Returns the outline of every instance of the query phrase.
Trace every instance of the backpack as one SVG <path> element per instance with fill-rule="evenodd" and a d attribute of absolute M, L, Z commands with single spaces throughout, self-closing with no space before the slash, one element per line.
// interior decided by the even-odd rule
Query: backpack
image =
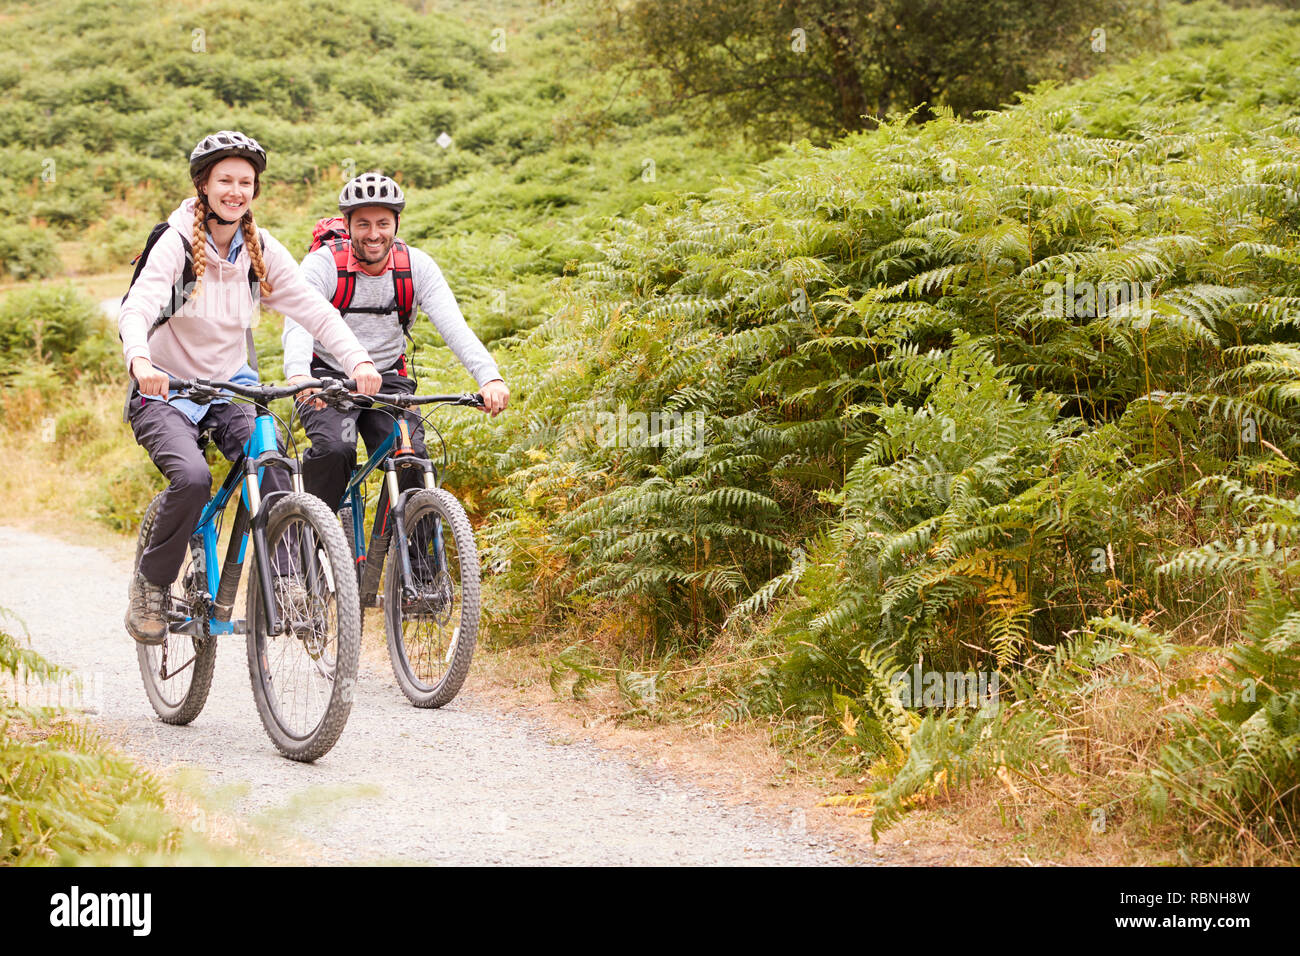
<path fill-rule="evenodd" d="M 339 217 L 328 217 L 317 221 L 307 252 L 310 253 L 323 246 L 328 247 L 336 265 L 337 283 L 330 303 L 342 314 L 351 313 L 385 314 L 396 311 L 404 335 L 411 340 L 411 326 L 414 316 L 414 286 L 409 247 L 401 240 L 394 239 L 392 249 L 393 262 L 394 302 L 392 306 L 352 307 L 350 303 L 355 290 L 356 274 L 347 270 L 351 242 L 345 219 Z"/>
<path fill-rule="evenodd" d="M 189 238 L 181 235 L 185 256 L 181 274 L 174 284 L 170 298 L 162 307 L 158 316 L 146 331 L 146 342 L 160 328 L 168 322 L 190 297 L 196 279 L 193 263 L 193 249 Z M 122 296 L 121 304 L 124 305 L 130 291 L 143 271 L 153 249 L 169 227 L 169 222 L 163 221 L 152 227 L 142 251 L 131 261 L 135 267 L 127 292 Z M 259 366 L 251 328 L 245 328 L 248 363 L 255 372 Z M 260 284 L 250 261 L 247 279 L 254 302 L 260 299 Z M 127 394 L 127 410 L 136 390 L 136 384 L 133 378 Z M 127 421 L 127 413 L 125 409 L 123 421 Z"/>

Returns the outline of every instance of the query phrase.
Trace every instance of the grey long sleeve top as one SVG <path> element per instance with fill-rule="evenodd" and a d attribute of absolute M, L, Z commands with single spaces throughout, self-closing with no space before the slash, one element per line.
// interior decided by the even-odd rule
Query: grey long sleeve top
<path fill-rule="evenodd" d="M 420 249 L 409 247 L 414 286 L 414 308 L 427 314 L 444 341 L 480 386 L 502 377 L 493 358 L 468 325 L 448 284 L 434 260 Z M 393 313 L 344 313 L 343 318 L 381 371 L 392 367 L 404 350 L 404 338 L 397 314 Z M 283 334 L 285 376 L 309 375 L 313 352 L 329 365 L 341 369 L 337 359 L 303 327 L 286 317 Z M 328 300 L 333 296 L 337 281 L 337 269 L 329 248 L 322 247 L 307 255 L 299 267 L 301 276 Z M 351 305 L 365 307 L 394 305 L 393 277 L 389 271 L 374 277 L 358 271 Z"/>

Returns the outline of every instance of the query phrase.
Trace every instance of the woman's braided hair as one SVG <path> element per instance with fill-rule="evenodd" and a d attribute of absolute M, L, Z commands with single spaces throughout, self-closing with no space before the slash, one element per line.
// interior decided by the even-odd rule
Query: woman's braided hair
<path fill-rule="evenodd" d="M 195 215 L 191 239 L 195 284 L 192 294 L 195 298 L 200 294 L 203 277 L 206 267 L 206 255 L 203 251 L 206 244 L 206 223 L 210 210 L 203 188 L 214 163 L 206 166 L 196 172 L 192 180 L 196 190 Z M 260 239 L 260 234 L 256 225 L 250 208 L 239 220 L 246 248 L 262 295 L 269 295 L 274 291 L 268 279 Z M 260 195 L 260 177 L 255 169 L 253 197 Z"/>

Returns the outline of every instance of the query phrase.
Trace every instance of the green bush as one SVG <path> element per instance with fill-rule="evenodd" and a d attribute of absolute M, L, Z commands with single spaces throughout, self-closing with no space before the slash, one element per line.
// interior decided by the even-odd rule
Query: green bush
<path fill-rule="evenodd" d="M 102 195 L 89 191 L 74 191 L 62 184 L 34 202 L 31 208 L 33 216 L 48 223 L 57 233 L 65 238 L 74 238 L 102 217 L 104 200 Z"/>
<path fill-rule="evenodd" d="M 54 238 L 47 229 L 14 224 L 0 226 L 0 267 L 10 276 L 17 279 L 47 278 L 62 271 L 62 264 L 58 254 Z"/>
<path fill-rule="evenodd" d="M 62 447 L 80 446 L 95 440 L 102 434 L 104 423 L 95 412 L 87 408 L 73 408 L 61 413 L 55 420 L 55 440 Z"/>
<path fill-rule="evenodd" d="M 135 535 L 148 504 L 166 485 L 166 481 L 150 461 L 144 459 L 122 467 L 102 479 L 90 502 L 90 513 L 93 518 L 116 531 Z"/>
<path fill-rule="evenodd" d="M 1289 26 L 1216 50 L 1194 50 L 1113 69 L 1084 84 L 1040 92 L 974 124 L 945 116 L 918 128 L 903 118 L 821 150 L 806 143 L 703 195 L 668 191 L 610 223 L 594 257 L 565 270 L 558 309 L 516 345 L 517 429 L 498 469 L 509 475 L 485 543 L 534 594 L 555 594 L 577 629 L 619 608 L 622 638 L 649 652 L 707 643 L 751 625 L 782 651 L 753 692 L 754 705 L 829 727 L 857 724 L 862 762 L 902 755 L 888 800 L 893 813 L 931 786 L 998 771 L 1000 756 L 1026 775 L 1063 749 L 1039 746 L 1076 712 L 1096 668 L 1147 661 L 1122 640 L 1080 644 L 1070 637 L 1108 614 L 1232 643 L 1242 621 L 1213 611 L 1222 600 L 1203 575 L 1176 584 L 1158 571 L 1163 555 L 1237 530 L 1225 507 L 1201 510 L 1200 475 L 1236 479 L 1265 464 L 1280 497 L 1295 497 L 1300 483 L 1283 465 L 1300 453 L 1300 406 L 1296 403 L 1300 194 L 1300 126 L 1293 114 L 1300 27 Z M 1226 809 L 1205 794 L 1228 787 L 1241 812 L 1231 819 L 1259 832 L 1295 786 L 1278 757 L 1294 744 L 1294 700 L 1285 695 L 1215 736 L 1216 755 L 1183 746 L 1170 755 L 1205 772 L 1181 800 L 1192 828 Z M 1014 726 L 992 727 L 930 708 L 907 733 L 891 733 L 901 709 L 888 693 L 890 668 L 918 662 L 941 671 L 1003 671 L 1018 686 Z M 593 440 L 592 427 L 625 407 L 630 413 L 689 412 L 703 416 L 702 440 L 681 445 Z M 1250 644 L 1294 645 L 1273 620 L 1250 623 Z M 1245 787 L 1251 740 L 1258 741 L 1266 788 Z M 1105 672 L 1098 679 L 1137 682 L 1143 700 L 1161 698 L 1160 684 Z M 1289 531 L 1240 545 L 1272 553 L 1294 539 Z M 1135 730 L 1159 742 L 1169 729 L 1155 716 Z M 493 144 L 504 114 L 490 114 L 479 128 Z M 660 176 L 687 163 L 659 156 Z M 1164 654 L 1164 638 L 1151 638 L 1150 658 Z"/>
<path fill-rule="evenodd" d="M 148 232 L 148 226 L 136 223 L 120 215 L 115 215 L 109 219 L 91 228 L 86 234 L 87 251 L 85 257 L 87 268 L 99 272 L 122 272 L 130 268 L 132 259 L 141 251 Z"/>
<path fill-rule="evenodd" d="M 64 369 L 78 368 L 98 350 L 86 348 L 90 341 L 104 338 L 108 324 L 98 305 L 69 284 L 21 288 L 11 291 L 0 306 L 0 355 L 11 368 L 23 362 L 45 362 Z"/>
<path fill-rule="evenodd" d="M 32 416 L 48 408 L 68 387 L 66 376 L 54 365 L 26 360 L 11 365 L 5 370 L 0 391 L 0 408 L 14 427 L 29 428 L 33 425 Z"/>

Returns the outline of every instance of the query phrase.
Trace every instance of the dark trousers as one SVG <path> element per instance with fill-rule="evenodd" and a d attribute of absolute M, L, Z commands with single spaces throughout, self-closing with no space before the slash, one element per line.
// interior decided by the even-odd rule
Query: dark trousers
<path fill-rule="evenodd" d="M 221 452 L 232 461 L 239 457 L 252 430 L 255 411 L 250 405 L 232 403 L 212 404 L 197 426 L 178 409 L 163 401 L 143 400 L 138 395 L 133 397 L 128 419 L 138 443 L 143 446 L 156 466 L 169 482 L 156 513 L 151 538 L 141 557 L 139 570 L 152 584 L 169 586 L 177 577 L 203 508 L 211 496 L 212 474 L 198 444 L 199 431 L 206 429 Z M 263 497 L 273 491 L 287 491 L 291 488 L 289 475 L 280 468 L 266 468 L 261 479 Z"/>
<path fill-rule="evenodd" d="M 328 406 L 322 409 L 312 407 L 309 398 L 299 409 L 311 447 L 302 455 L 302 473 L 305 491 L 322 499 L 333 511 L 343 505 L 342 496 L 356 464 L 356 437 L 361 436 L 370 455 L 396 428 L 396 410 L 354 409 L 344 412 Z M 395 369 L 382 373 L 383 392 L 414 394 L 416 386 L 415 381 Z M 427 457 L 419 415 L 406 412 L 412 447 L 416 456 Z M 423 474 L 415 468 L 399 470 L 399 490 L 423 486 Z M 342 373 L 315 362 L 312 367 L 313 377 L 343 378 Z"/>

